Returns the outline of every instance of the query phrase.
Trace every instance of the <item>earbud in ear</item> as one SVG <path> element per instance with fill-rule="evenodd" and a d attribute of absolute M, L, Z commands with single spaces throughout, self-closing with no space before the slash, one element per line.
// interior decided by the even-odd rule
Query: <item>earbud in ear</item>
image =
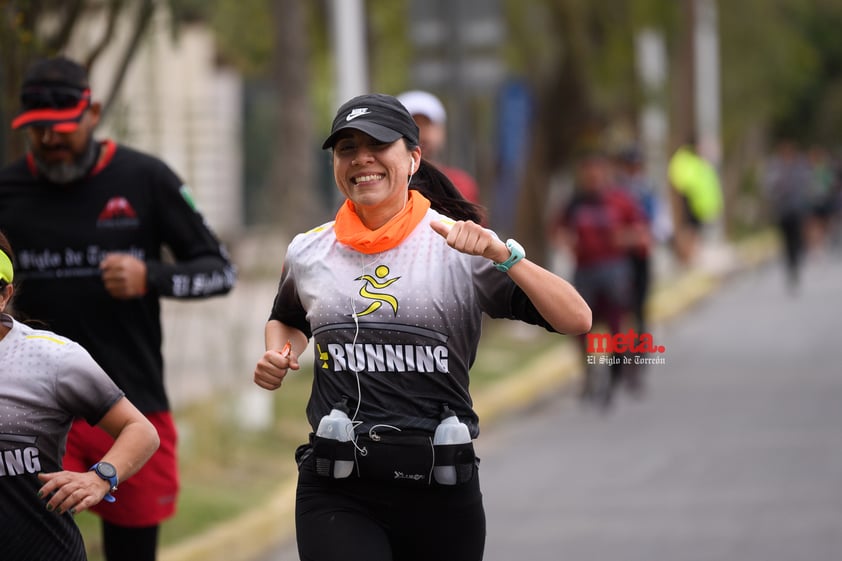
<path fill-rule="evenodd" d="M 414 173 L 415 168 L 415 164 L 414 159 L 411 159 L 410 162 L 411 162 L 410 167 L 410 175 Z"/>

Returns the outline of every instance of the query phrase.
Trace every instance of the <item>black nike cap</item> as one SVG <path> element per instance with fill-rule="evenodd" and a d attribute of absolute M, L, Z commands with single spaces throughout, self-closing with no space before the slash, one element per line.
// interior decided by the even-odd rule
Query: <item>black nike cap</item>
<path fill-rule="evenodd" d="M 404 136 L 413 145 L 419 145 L 419 128 L 403 104 L 396 98 L 389 95 L 376 93 L 361 95 L 353 98 L 342 105 L 338 110 L 332 124 L 331 133 L 322 145 L 323 149 L 332 148 L 342 130 L 353 129 L 359 130 L 382 142 L 391 143 Z"/>

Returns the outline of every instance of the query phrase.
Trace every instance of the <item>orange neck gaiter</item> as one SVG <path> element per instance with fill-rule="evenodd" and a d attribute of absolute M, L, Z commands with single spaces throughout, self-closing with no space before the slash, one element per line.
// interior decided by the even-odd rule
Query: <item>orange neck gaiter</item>
<path fill-rule="evenodd" d="M 348 200 L 341 206 L 336 215 L 334 229 L 338 241 L 364 254 L 374 254 L 394 248 L 404 240 L 415 228 L 421 221 L 430 207 L 430 201 L 414 189 L 410 189 L 407 203 L 401 211 L 381 227 L 375 230 L 368 229 L 361 221 L 354 209 L 352 201 Z"/>

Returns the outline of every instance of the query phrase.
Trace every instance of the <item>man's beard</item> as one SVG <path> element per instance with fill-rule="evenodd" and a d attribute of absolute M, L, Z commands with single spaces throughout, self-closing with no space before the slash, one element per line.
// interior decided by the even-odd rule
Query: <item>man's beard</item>
<path fill-rule="evenodd" d="M 37 169 L 40 175 L 52 183 L 63 184 L 71 183 L 85 177 L 93 167 L 99 155 L 99 144 L 90 138 L 83 153 L 79 156 L 75 156 L 71 162 L 59 162 L 53 163 L 44 161 L 35 151 L 32 151 L 33 158 Z"/>

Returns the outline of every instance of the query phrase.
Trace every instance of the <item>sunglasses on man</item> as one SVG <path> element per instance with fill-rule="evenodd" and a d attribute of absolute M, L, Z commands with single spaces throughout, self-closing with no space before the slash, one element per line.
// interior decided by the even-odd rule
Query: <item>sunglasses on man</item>
<path fill-rule="evenodd" d="M 83 100 L 89 103 L 91 98 L 91 93 L 90 89 L 81 89 L 69 87 L 55 86 L 28 86 L 22 89 L 20 97 L 22 106 L 25 110 L 46 108 L 61 109 L 75 107 L 80 104 Z"/>

